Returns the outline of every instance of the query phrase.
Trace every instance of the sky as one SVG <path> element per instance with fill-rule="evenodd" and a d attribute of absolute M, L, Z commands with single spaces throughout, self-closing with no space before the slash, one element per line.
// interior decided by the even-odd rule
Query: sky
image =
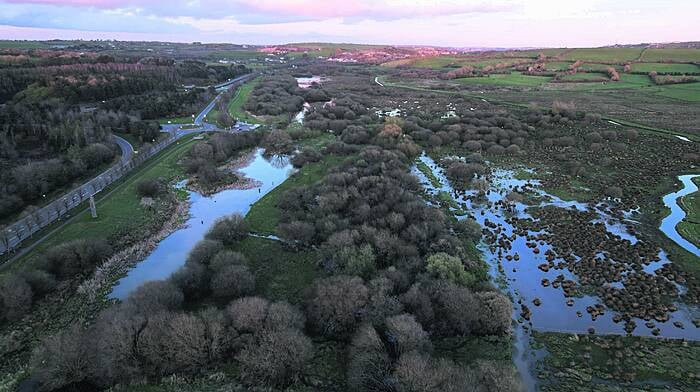
<path fill-rule="evenodd" d="M 700 41 L 700 0 L 555 0 L 244 0 L 171 0 L 167 1 L 137 0 L 0 0 L 0 39 L 106 39 L 186 42 L 223 42 L 245 44 L 278 44 L 294 42 L 331 42 L 406 45 L 432 45 L 458 47 L 579 47 L 648 42 Z"/>

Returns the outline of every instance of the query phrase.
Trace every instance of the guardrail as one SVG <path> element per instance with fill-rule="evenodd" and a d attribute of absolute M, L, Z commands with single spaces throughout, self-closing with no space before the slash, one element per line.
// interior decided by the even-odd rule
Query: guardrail
<path fill-rule="evenodd" d="M 69 211 L 123 177 L 148 159 L 180 138 L 175 132 L 153 146 L 145 146 L 145 151 L 136 152 L 128 162 L 121 162 L 89 181 L 65 194 L 47 205 L 28 214 L 0 232 L 0 256 L 19 247 L 24 240 L 31 237 L 35 233 L 65 216 Z"/>

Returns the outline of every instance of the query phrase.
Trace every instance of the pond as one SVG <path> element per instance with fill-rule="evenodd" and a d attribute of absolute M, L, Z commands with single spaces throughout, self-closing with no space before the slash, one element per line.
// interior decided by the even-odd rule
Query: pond
<path fill-rule="evenodd" d="M 698 187 L 692 179 L 700 177 L 699 173 L 690 175 L 682 175 L 678 177 L 683 185 L 682 189 L 676 192 L 673 192 L 663 197 L 663 202 L 671 211 L 669 215 L 663 219 L 660 226 L 660 230 L 665 233 L 668 237 L 690 253 L 700 257 L 700 249 L 692 243 L 681 236 L 676 229 L 677 225 L 685 218 L 686 214 L 677 201 L 683 197 L 698 191 Z"/>
<path fill-rule="evenodd" d="M 293 170 L 291 165 L 286 157 L 274 157 L 270 159 L 263 156 L 263 149 L 258 149 L 255 153 L 254 159 L 245 167 L 238 170 L 247 177 L 258 182 L 261 186 L 250 189 L 228 189 L 207 197 L 195 192 L 188 191 L 190 203 L 189 216 L 184 227 L 172 233 L 160 242 L 153 252 L 144 260 L 140 262 L 123 278 L 114 286 L 110 298 L 124 299 L 135 289 L 145 282 L 153 280 L 161 280 L 167 278 L 184 264 L 188 254 L 199 241 L 203 239 L 206 233 L 218 218 L 237 213 L 245 215 L 254 203 L 290 176 Z"/>

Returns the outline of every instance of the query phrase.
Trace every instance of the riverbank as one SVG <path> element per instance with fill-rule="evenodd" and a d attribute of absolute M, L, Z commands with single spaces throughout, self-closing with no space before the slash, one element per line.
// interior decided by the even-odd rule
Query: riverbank
<path fill-rule="evenodd" d="M 696 191 L 680 198 L 679 204 L 683 209 L 685 211 L 686 215 L 678 225 L 676 229 L 679 233 L 682 236 L 693 244 L 698 248 L 700 248 L 700 191 L 696 190 Z M 700 175 L 696 175 L 692 180 L 697 188 L 700 188 Z"/>

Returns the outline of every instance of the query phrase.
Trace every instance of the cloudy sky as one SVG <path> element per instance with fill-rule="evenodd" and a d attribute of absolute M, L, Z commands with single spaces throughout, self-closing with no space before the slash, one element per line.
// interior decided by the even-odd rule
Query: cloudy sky
<path fill-rule="evenodd" d="M 658 42 L 700 40 L 700 0 L 581 0 L 575 1 L 523 0 L 198 0 L 0 0 L 0 39 L 40 39 L 63 38 L 222 42 L 261 44 L 296 42 L 338 42 L 459 46 L 519 47 L 528 46 L 598 46 L 619 43 Z"/>

